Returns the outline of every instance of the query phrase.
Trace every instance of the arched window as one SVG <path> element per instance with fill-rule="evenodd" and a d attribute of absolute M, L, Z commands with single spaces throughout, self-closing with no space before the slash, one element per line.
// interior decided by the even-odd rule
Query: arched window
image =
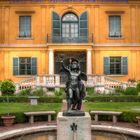
<path fill-rule="evenodd" d="M 73 13 L 69 13 L 65 14 L 62 18 L 62 38 L 65 39 L 74 39 L 78 38 L 79 34 L 79 20 L 77 16 Z"/>
<path fill-rule="evenodd" d="M 88 13 L 89 12 L 85 11 L 79 17 L 73 13 L 71 12 L 65 14 L 61 17 L 58 13 L 54 12 L 52 14 L 52 37 L 53 35 L 52 40 L 54 42 L 60 43 L 63 42 L 69 43 L 70 42 L 82 43 L 80 42 L 88 42 Z"/>

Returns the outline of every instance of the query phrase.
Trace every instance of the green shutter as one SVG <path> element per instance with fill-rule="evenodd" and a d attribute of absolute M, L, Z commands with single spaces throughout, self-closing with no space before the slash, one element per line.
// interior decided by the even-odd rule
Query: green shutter
<path fill-rule="evenodd" d="M 121 74 L 127 75 L 128 73 L 128 57 L 121 57 Z"/>
<path fill-rule="evenodd" d="M 13 75 L 19 75 L 19 58 L 13 58 Z"/>
<path fill-rule="evenodd" d="M 87 12 L 83 12 L 80 17 L 79 24 L 79 35 L 80 39 L 82 39 L 84 41 L 88 41 L 88 12 L 86 11 Z"/>
<path fill-rule="evenodd" d="M 104 57 L 104 74 L 109 75 L 110 73 L 110 57 Z"/>
<path fill-rule="evenodd" d="M 52 28 L 53 32 L 53 42 L 60 40 L 61 34 L 61 20 L 59 16 L 56 12 L 53 12 L 52 15 L 52 24 L 53 30 Z"/>
<path fill-rule="evenodd" d="M 33 75 L 37 75 L 37 58 L 33 57 L 32 59 L 31 57 L 31 74 Z"/>

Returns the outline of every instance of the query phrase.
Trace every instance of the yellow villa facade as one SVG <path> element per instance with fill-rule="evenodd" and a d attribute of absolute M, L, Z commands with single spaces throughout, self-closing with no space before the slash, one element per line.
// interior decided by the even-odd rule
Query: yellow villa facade
<path fill-rule="evenodd" d="M 107 75 L 112 78 L 117 80 L 126 81 L 130 79 L 140 80 L 140 1 L 138 0 L 89 0 L 74 1 L 66 0 L 17 0 L 0 0 L 0 80 L 10 79 L 16 82 L 26 79 L 35 75 L 59 74 L 60 70 L 60 64 L 63 59 L 74 57 L 79 60 L 83 71 L 90 75 L 94 74 Z"/>

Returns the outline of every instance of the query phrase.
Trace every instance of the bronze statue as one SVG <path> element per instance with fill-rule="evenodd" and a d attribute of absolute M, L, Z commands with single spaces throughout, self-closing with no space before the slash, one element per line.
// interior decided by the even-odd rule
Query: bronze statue
<path fill-rule="evenodd" d="M 69 65 L 67 66 L 65 66 L 63 60 L 62 63 L 62 67 L 64 71 L 68 77 L 68 81 L 66 83 L 66 90 L 65 88 L 67 103 L 67 111 L 69 112 L 73 110 L 81 110 L 82 100 L 85 96 L 85 87 L 82 81 L 83 80 L 87 81 L 87 77 L 86 74 L 80 71 L 80 66 L 79 61 L 73 58 L 72 58 L 70 59 L 69 60 Z"/>

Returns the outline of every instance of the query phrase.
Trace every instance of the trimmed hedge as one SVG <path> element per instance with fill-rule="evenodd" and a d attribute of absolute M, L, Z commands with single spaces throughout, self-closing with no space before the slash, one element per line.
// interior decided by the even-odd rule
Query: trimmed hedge
<path fill-rule="evenodd" d="M 126 111 L 122 113 L 123 114 L 118 117 L 118 121 L 125 122 L 137 122 L 136 117 L 136 116 L 140 116 L 140 111 L 139 113 L 137 112 Z M 9 114 L 14 115 L 16 116 L 15 121 L 15 123 L 25 123 L 29 122 L 29 118 L 26 116 L 25 116 L 23 112 L 17 112 L 15 113 L 11 113 Z M 110 121 L 112 120 L 112 116 L 105 115 L 101 115 L 100 117 L 99 115 L 99 120 L 106 121 Z M 44 116 L 35 116 L 35 121 L 47 121 L 48 117 Z M 0 114 L 0 125 L 4 125 L 2 123 L 1 116 L 4 114 Z M 58 115 L 53 115 L 52 118 L 52 120 L 56 120 L 56 116 Z"/>
<path fill-rule="evenodd" d="M 14 113 L 10 113 L 10 115 L 14 115 L 15 116 L 15 120 L 14 123 L 25 123 L 29 122 L 29 117 L 24 115 L 24 112 L 14 112 L 16 113 L 12 112 Z M 48 116 L 46 115 L 41 115 L 39 116 L 35 116 L 34 121 L 47 121 L 48 120 Z M 1 117 L 2 116 L 6 114 L 0 114 L 0 126 L 4 125 L 3 124 Z M 52 115 L 52 120 L 56 120 L 57 113 L 56 115 Z"/>
<path fill-rule="evenodd" d="M 88 96 L 84 99 L 87 100 L 89 102 L 140 102 L 140 96 L 129 95 L 125 96 L 126 95 L 118 96 L 110 96 L 112 95 L 108 96 L 102 95 L 104 96 Z"/>
<path fill-rule="evenodd" d="M 136 116 L 140 116 L 140 112 L 125 111 L 124 111 L 119 117 L 118 115 L 118 121 L 122 122 L 126 122 L 135 123 L 137 122 Z M 102 121 L 112 121 L 112 116 L 110 115 L 99 115 L 99 120 Z M 93 119 L 93 116 L 92 117 Z"/>
<path fill-rule="evenodd" d="M 85 97 L 85 101 L 86 100 L 89 102 L 140 102 L 140 96 L 128 95 L 124 96 L 126 95 L 119 96 L 115 95 L 117 96 L 113 95 L 115 96 L 108 95 L 104 96 L 106 95 L 101 96 L 102 95 L 98 96 L 89 96 Z M 63 97 L 59 96 L 61 97 L 47 96 L 41 96 L 43 97 L 39 97 L 38 101 L 41 103 L 62 103 Z M 8 96 L 9 100 L 9 102 L 15 102 L 19 103 L 20 101 L 20 103 L 29 102 L 28 96 Z M 0 96 L 0 102 L 7 102 L 7 97 L 5 96 Z"/>
<path fill-rule="evenodd" d="M 62 99 L 64 98 L 60 97 L 46 96 L 47 97 L 42 96 L 44 97 L 39 97 L 38 102 L 43 103 L 62 103 Z M 28 96 L 8 96 L 9 100 L 9 102 L 15 102 L 19 103 L 20 101 L 20 103 L 29 102 Z M 0 102 L 7 102 L 7 97 L 5 96 L 0 96 Z"/>

